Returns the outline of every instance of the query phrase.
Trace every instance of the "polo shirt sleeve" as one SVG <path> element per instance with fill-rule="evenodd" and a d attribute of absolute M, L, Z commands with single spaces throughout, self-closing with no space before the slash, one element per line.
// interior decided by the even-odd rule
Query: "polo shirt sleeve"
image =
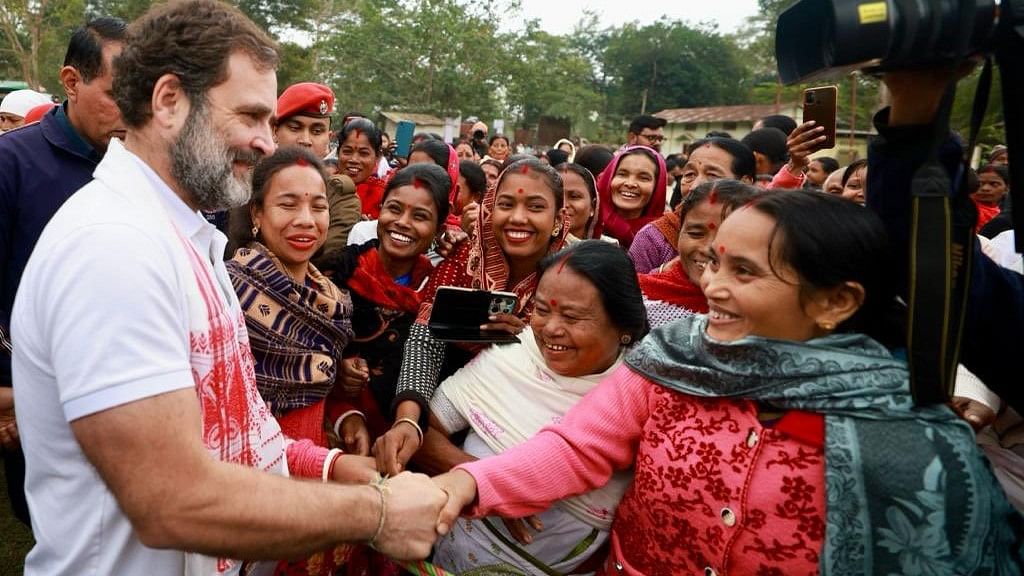
<path fill-rule="evenodd" d="M 29 301 L 34 327 L 42 337 L 39 343 L 52 367 L 65 417 L 69 421 L 138 400 L 195 385 L 191 372 L 187 306 L 170 250 L 138 226 L 118 222 L 79 227 L 47 247 L 30 278 L 31 286 L 22 285 L 22 290 L 32 290 Z"/>

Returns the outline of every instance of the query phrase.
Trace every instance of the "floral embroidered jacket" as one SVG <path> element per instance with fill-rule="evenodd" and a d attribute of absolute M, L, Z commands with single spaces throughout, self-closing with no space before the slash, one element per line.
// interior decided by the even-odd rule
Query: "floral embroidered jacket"
<path fill-rule="evenodd" d="M 817 575 L 825 519 L 824 462 L 822 445 L 761 425 L 751 401 L 696 397 L 679 394 L 623 367 L 587 396 L 563 421 L 563 428 L 586 431 L 570 440 L 585 454 L 598 454 L 602 462 L 576 456 L 550 433 L 551 442 L 530 441 L 530 449 L 521 454 L 524 460 L 543 463 L 525 477 L 520 469 L 514 481 L 503 469 L 521 467 L 493 457 L 462 466 L 477 478 L 480 505 L 472 512 L 523 515 L 544 509 L 545 505 L 523 504 L 546 499 L 548 493 L 565 491 L 569 482 L 574 493 L 602 485 L 611 469 L 602 466 L 606 457 L 616 470 L 636 464 L 635 481 L 621 502 L 612 528 L 611 551 L 604 574 L 659 575 L 717 573 L 735 575 Z M 588 473 L 584 479 L 560 470 L 582 465 Z"/>

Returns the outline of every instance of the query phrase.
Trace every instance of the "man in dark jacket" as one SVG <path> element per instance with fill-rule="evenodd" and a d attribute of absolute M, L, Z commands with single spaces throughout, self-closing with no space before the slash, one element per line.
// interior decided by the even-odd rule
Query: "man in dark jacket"
<path fill-rule="evenodd" d="M 5 453 L 3 458 L 11 504 L 16 516 L 27 524 L 29 517 L 23 491 L 24 461 L 17 439 L 11 384 L 9 329 L 10 313 L 24 267 L 43 229 L 57 210 L 72 194 L 91 180 L 93 172 L 112 137 L 124 138 L 124 129 L 119 111 L 112 95 L 112 60 L 120 53 L 125 32 L 125 23 L 115 18 L 98 18 L 79 28 L 72 35 L 60 75 L 67 97 L 64 103 L 45 115 L 40 122 L 5 133 L 0 139 L 0 340 L 4 348 L 0 354 L 0 442 Z"/>
<path fill-rule="evenodd" d="M 867 204 L 881 216 L 888 232 L 896 262 L 894 279 L 902 295 L 906 295 L 911 223 L 911 184 L 915 171 L 928 160 L 929 151 L 927 146 L 944 91 L 954 81 L 948 73 L 926 70 L 887 74 L 885 80 L 890 92 L 892 105 L 876 114 L 875 124 L 879 134 L 869 148 Z M 960 362 L 983 381 L 985 385 L 1018 411 L 1024 410 L 1024 393 L 1016 364 L 1024 355 L 1024 276 L 1001 267 L 981 253 L 979 242 L 974 240 L 968 305 L 961 350 Z M 962 154 L 960 141 L 951 135 L 940 150 L 940 159 L 955 186 L 959 183 Z"/>

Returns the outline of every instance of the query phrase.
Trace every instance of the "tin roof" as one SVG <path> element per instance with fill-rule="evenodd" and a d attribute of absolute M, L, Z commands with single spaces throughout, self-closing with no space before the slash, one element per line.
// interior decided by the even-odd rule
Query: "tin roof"
<path fill-rule="evenodd" d="M 793 112 L 790 106 L 770 104 L 755 104 L 751 105 L 720 106 L 712 107 L 668 109 L 653 114 L 655 116 L 667 120 L 669 124 L 690 123 L 725 122 L 754 122 L 768 115 Z"/>

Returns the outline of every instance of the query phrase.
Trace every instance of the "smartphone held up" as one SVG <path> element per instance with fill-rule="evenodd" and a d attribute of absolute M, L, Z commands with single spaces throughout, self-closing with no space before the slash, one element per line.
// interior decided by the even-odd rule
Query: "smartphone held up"
<path fill-rule="evenodd" d="M 814 121 L 816 125 L 824 128 L 825 141 L 821 143 L 818 149 L 830 149 L 836 146 L 836 123 L 838 90 L 837 86 L 824 86 L 806 89 L 803 94 L 803 122 Z"/>

